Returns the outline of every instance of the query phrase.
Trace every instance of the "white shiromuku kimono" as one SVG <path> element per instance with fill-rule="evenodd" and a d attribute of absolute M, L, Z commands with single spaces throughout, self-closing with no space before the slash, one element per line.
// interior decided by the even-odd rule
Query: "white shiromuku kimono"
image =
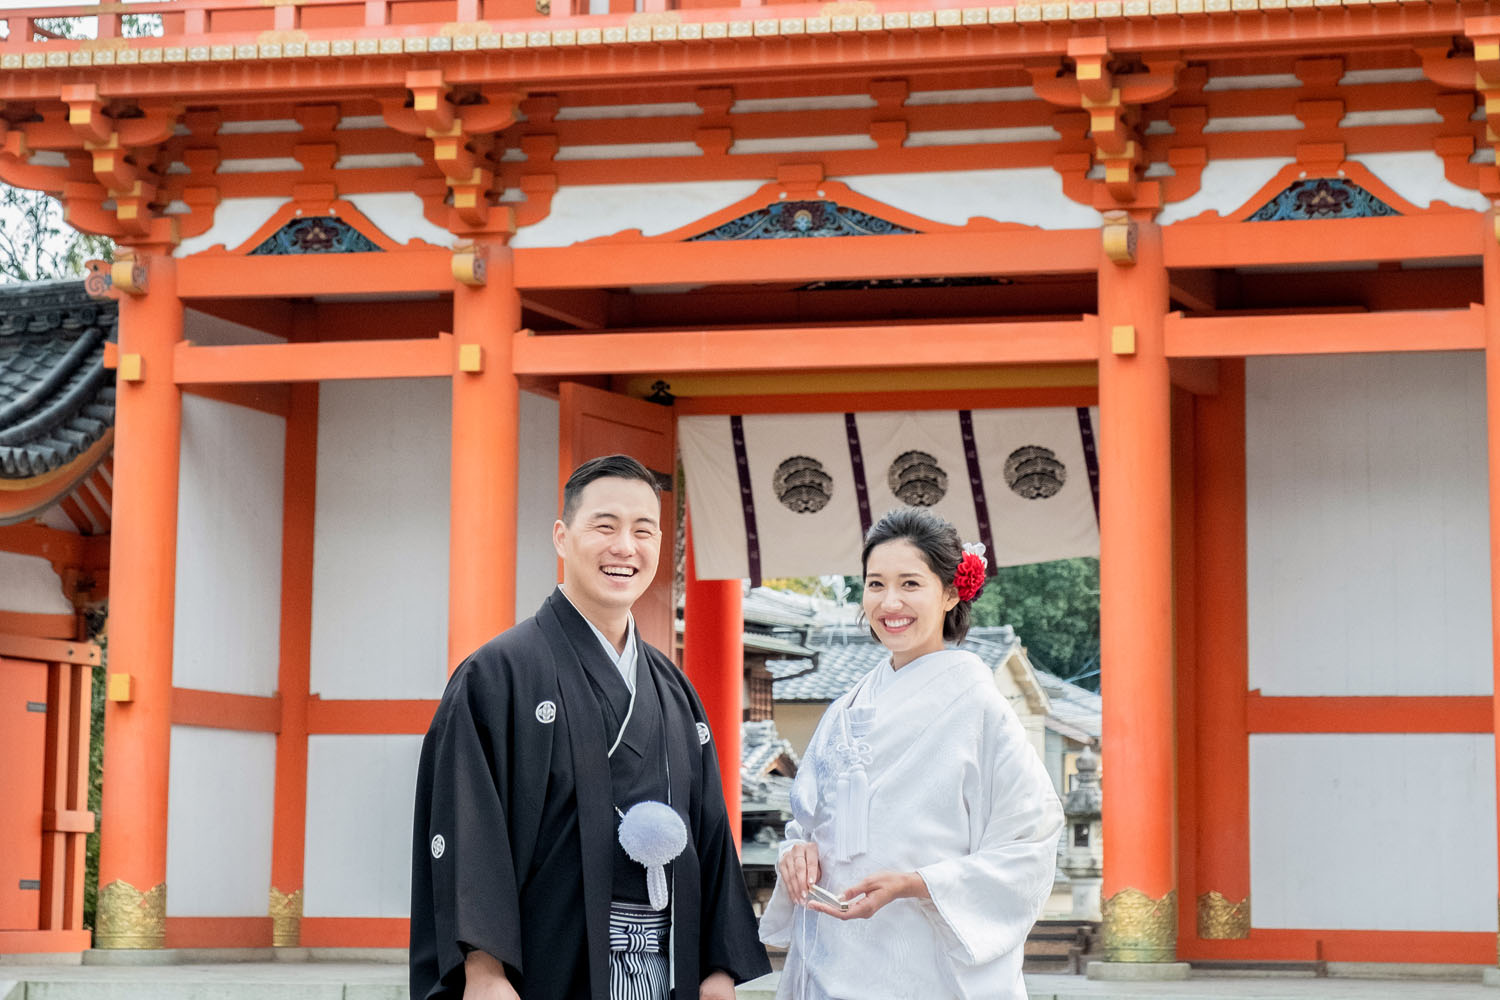
<path fill-rule="evenodd" d="M 945 650 L 920 657 L 895 672 L 887 660 L 831 705 L 818 725 L 794 782 L 784 850 L 799 839 L 817 845 L 823 886 L 838 894 L 877 871 L 916 872 L 924 879 L 932 899 L 897 899 L 866 920 L 843 921 L 796 905 L 780 880 L 761 920 L 761 939 L 789 950 L 777 1000 L 970 1000 L 1024 1000 L 1023 945 L 1051 890 L 1063 817 L 1059 800 L 1041 761 L 982 660 L 967 651 Z"/>

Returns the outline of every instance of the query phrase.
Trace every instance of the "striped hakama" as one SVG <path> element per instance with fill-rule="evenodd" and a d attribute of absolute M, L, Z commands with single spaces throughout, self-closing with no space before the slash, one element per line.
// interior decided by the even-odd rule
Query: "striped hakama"
<path fill-rule="evenodd" d="M 610 1000 L 668 1000 L 670 988 L 670 966 L 667 952 L 670 926 L 670 910 L 655 911 L 649 905 L 612 901 L 610 905 L 609 926 L 610 958 Z"/>

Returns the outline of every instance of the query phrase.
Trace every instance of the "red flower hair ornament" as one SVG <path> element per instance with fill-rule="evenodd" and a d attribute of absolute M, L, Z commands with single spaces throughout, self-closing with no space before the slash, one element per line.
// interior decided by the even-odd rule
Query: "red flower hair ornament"
<path fill-rule="evenodd" d="M 956 569 L 953 583 L 960 599 L 964 601 L 971 601 L 977 598 L 982 591 L 986 581 L 987 561 L 985 555 L 986 547 L 981 543 L 965 543 L 963 547 L 964 553 Z"/>

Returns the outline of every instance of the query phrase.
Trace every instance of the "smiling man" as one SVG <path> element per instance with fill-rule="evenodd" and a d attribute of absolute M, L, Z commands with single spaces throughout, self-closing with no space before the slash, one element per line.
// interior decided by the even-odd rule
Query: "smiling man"
<path fill-rule="evenodd" d="M 768 972 L 728 824 L 713 740 L 697 695 L 670 659 L 637 637 L 630 609 L 656 576 L 662 535 L 660 494 L 653 474 L 631 457 L 615 455 L 589 461 L 574 471 L 564 488 L 562 518 L 553 524 L 553 544 L 564 566 L 564 582 L 532 617 L 486 643 L 456 669 L 423 744 L 416 799 L 411 910 L 411 995 L 414 1000 L 733 1000 L 733 985 Z M 652 887 L 643 860 L 665 876 Z"/>

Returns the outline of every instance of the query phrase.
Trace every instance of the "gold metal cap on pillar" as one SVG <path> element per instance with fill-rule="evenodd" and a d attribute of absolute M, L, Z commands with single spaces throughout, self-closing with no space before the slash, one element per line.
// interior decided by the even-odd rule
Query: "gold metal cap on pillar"
<path fill-rule="evenodd" d="M 160 949 L 164 947 L 166 886 L 163 882 L 143 893 L 127 882 L 116 880 L 100 889 L 98 895 L 94 948 L 102 949 Z"/>
<path fill-rule="evenodd" d="M 1197 902 L 1197 931 L 1199 939 L 1212 940 L 1230 940 L 1245 939 L 1249 937 L 1251 924 L 1250 909 L 1250 900 L 1248 896 L 1238 902 L 1233 902 L 1217 891 L 1210 891 L 1199 895 Z"/>
<path fill-rule="evenodd" d="M 1104 959 L 1108 962 L 1133 963 L 1172 963 L 1176 961 L 1175 952 L 1177 921 L 1177 902 L 1175 890 L 1158 899 L 1153 899 L 1138 889 L 1125 888 L 1102 902 Z"/>
<path fill-rule="evenodd" d="M 300 888 L 288 894 L 283 894 L 273 886 L 269 891 L 269 914 L 272 919 L 272 943 L 274 947 L 300 947 L 300 921 L 302 917 L 303 901 L 303 894 Z"/>

